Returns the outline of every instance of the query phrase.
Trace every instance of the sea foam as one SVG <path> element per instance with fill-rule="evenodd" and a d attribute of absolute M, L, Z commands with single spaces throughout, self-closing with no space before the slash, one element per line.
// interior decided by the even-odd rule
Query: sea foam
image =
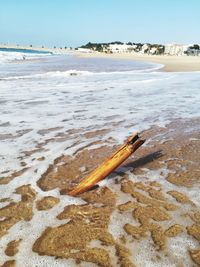
<path fill-rule="evenodd" d="M 38 63 L 24 62 L 17 66 L 8 64 L 4 66 L 5 76 L 2 68 L 0 84 L 0 156 L 1 164 L 0 168 L 1 176 L 6 172 L 6 176 L 22 168 L 21 164 L 22 158 L 29 168 L 27 172 L 11 181 L 8 185 L 1 185 L 0 190 L 1 197 L 10 197 L 17 201 L 19 197 L 14 193 L 14 189 L 24 184 L 30 184 L 37 192 L 40 197 L 48 195 L 59 196 L 61 200 L 60 205 L 47 212 L 36 212 L 31 222 L 20 222 L 9 230 L 9 234 L 4 236 L 0 242 L 2 253 L 5 249 L 7 242 L 19 238 L 23 239 L 16 257 L 19 266 L 73 266 L 75 262 L 47 257 L 42 257 L 30 251 L 33 243 L 47 226 L 56 226 L 65 222 L 56 220 L 56 215 L 67 205 L 85 203 L 81 200 L 59 195 L 58 189 L 44 192 L 36 186 L 37 181 L 53 161 L 62 154 L 73 155 L 77 149 L 81 149 L 93 142 L 99 142 L 99 137 L 95 136 L 89 140 L 83 136 L 84 133 L 101 129 L 111 130 L 100 138 L 103 143 L 111 137 L 118 143 L 122 143 L 127 136 L 135 131 L 142 131 L 154 125 L 165 127 L 171 120 L 183 118 L 192 118 L 200 116 L 200 96 L 198 92 L 200 85 L 199 73 L 172 73 L 156 72 L 157 65 L 150 66 L 143 66 L 142 71 L 139 67 L 132 70 L 124 71 L 120 68 L 114 71 L 101 70 L 97 72 L 92 68 L 88 69 L 83 67 L 77 68 L 56 69 L 58 57 L 53 58 L 47 59 L 47 65 L 41 58 Z M 133 255 L 135 263 L 151 266 L 173 266 L 171 262 L 163 257 L 162 264 L 152 263 L 150 259 L 157 256 L 148 240 L 139 243 L 137 247 L 137 255 Z M 121 222 L 116 221 L 117 214 L 113 213 L 111 220 L 110 231 L 117 239 L 123 232 L 118 232 L 121 227 Z M 171 248 L 176 250 L 178 254 L 185 253 L 185 249 L 178 249 L 181 237 L 171 244 Z M 195 203 L 199 203 L 199 195 L 191 190 L 190 197 Z M 151 178 L 159 177 L 159 173 L 148 172 Z M 0 260 L 0 264 L 9 258 L 4 255 Z M 124 223 L 129 222 L 131 217 L 123 218 Z M 49 70 L 50 66 L 49 61 L 54 62 L 53 69 Z M 32 155 L 25 156 L 27 152 L 36 150 Z M 24 63 L 29 71 L 28 75 L 23 67 Z M 17 54 L 13 56 L 21 58 L 22 54 Z M 43 161 L 38 160 L 41 156 L 45 157 Z M 31 241 L 27 237 L 32 233 Z M 187 245 L 192 241 L 187 239 Z M 115 228 L 113 221 L 117 222 Z M 26 259 L 23 255 L 29 255 Z M 5 62 L 11 61 L 6 58 Z M 45 130 L 43 135 L 41 130 Z"/>

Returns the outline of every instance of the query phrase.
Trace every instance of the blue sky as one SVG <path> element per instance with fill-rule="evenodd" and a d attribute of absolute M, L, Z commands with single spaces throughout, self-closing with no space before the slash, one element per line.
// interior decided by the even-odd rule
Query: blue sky
<path fill-rule="evenodd" d="M 199 28 L 200 22 L 200 0 L 103 0 L 0 0 L 0 43 L 10 43 L 55 46 L 78 46 L 89 41 L 94 42 L 105 42 L 118 40 L 123 41 L 161 43 L 200 43 L 200 32 Z"/>

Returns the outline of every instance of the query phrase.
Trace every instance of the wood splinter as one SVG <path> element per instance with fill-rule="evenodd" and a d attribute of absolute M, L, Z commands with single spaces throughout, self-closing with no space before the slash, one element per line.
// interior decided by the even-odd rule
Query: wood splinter
<path fill-rule="evenodd" d="M 136 133 L 131 136 L 128 139 L 125 144 L 121 146 L 118 150 L 107 159 L 99 166 L 80 182 L 75 188 L 71 190 L 68 194 L 72 196 L 76 196 L 90 189 L 95 186 L 98 182 L 102 180 L 106 177 L 125 161 L 128 157 L 136 151 L 145 141 L 146 140 L 141 140 L 137 133 Z"/>

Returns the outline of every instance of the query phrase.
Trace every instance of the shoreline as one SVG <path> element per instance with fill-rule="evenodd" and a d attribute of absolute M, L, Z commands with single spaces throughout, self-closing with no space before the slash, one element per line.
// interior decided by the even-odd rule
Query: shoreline
<path fill-rule="evenodd" d="M 200 262 L 199 238 L 200 230 L 198 226 L 200 222 L 199 168 L 200 154 L 200 115 L 198 107 L 199 97 L 197 90 L 199 86 L 199 73 L 184 73 L 180 75 L 154 72 L 140 75 L 128 74 L 127 78 L 110 75 L 100 75 L 68 77 L 65 72 L 58 75 L 37 79 L 12 79 L 8 81 L 2 81 L 1 93 L 3 97 L 1 103 L 2 116 L 0 122 L 1 157 L 0 180 L 0 234 L 1 238 L 0 245 L 0 266 L 32 266 L 41 262 L 47 266 L 67 266 L 76 267 L 80 262 L 82 266 L 118 266 L 180 266 L 184 262 L 186 266 L 198 266 Z M 130 134 L 136 131 L 140 132 L 142 137 L 148 141 L 138 151 L 93 190 L 84 193 L 76 198 L 68 195 L 69 191 L 113 153 Z M 67 61 L 68 57 L 64 55 L 57 60 Z M 158 76 L 170 76 L 170 80 L 162 79 Z M 73 56 L 79 56 L 76 51 Z M 18 71 L 20 66 L 13 70 Z"/>
<path fill-rule="evenodd" d="M 95 52 L 90 53 L 76 52 L 75 54 L 81 57 L 93 58 L 94 57 L 106 58 L 119 59 L 125 59 L 132 60 L 143 61 L 160 64 L 165 65 L 159 69 L 160 71 L 171 72 L 187 72 L 200 71 L 200 57 L 194 56 L 176 56 L 160 55 L 162 56 L 157 55 L 153 56 L 154 55 L 145 55 L 126 53 L 122 53 L 110 54 Z"/>
<path fill-rule="evenodd" d="M 164 66 L 159 69 L 159 71 L 172 72 L 191 72 L 200 71 L 200 57 L 196 56 L 180 56 L 158 55 L 151 55 L 135 53 L 121 53 L 109 54 L 98 52 L 94 52 L 88 53 L 80 52 L 76 50 L 72 50 L 68 48 L 67 49 L 42 47 L 37 47 L 10 45 L 4 45 L 0 44 L 0 48 L 5 48 L 22 49 L 29 50 L 42 51 L 54 53 L 67 54 L 70 52 L 74 54 L 75 56 L 89 58 L 100 58 L 121 59 L 132 60 L 148 62 L 152 63 L 161 64 Z"/>

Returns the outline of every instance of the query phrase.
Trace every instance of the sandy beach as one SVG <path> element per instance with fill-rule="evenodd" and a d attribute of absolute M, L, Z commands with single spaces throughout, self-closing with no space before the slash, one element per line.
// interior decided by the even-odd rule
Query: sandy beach
<path fill-rule="evenodd" d="M 162 64 L 165 66 L 160 70 L 168 72 L 185 72 L 196 71 L 200 71 L 200 57 L 194 56 L 174 56 L 160 55 L 162 56 L 157 55 L 153 56 L 154 55 L 145 55 L 126 53 L 117 53 L 113 54 L 99 53 L 94 52 L 92 53 L 79 53 L 78 51 L 77 55 L 83 57 L 101 57 L 117 59 L 125 59 L 150 62 Z"/>
<path fill-rule="evenodd" d="M 140 61 L 156 63 L 164 65 L 164 67 L 160 69 L 161 71 L 172 72 L 181 72 L 200 71 L 200 57 L 196 56 L 180 56 L 158 55 L 151 55 L 135 53 L 118 53 L 110 54 L 95 52 L 89 53 L 85 53 L 74 50 L 66 49 L 57 48 L 41 47 L 22 46 L 10 45 L 0 45 L 0 48 L 24 49 L 26 50 L 29 49 L 37 51 L 47 51 L 53 53 L 58 53 L 65 54 L 72 53 L 77 56 L 83 57 L 94 58 L 104 58 L 123 59 Z"/>

